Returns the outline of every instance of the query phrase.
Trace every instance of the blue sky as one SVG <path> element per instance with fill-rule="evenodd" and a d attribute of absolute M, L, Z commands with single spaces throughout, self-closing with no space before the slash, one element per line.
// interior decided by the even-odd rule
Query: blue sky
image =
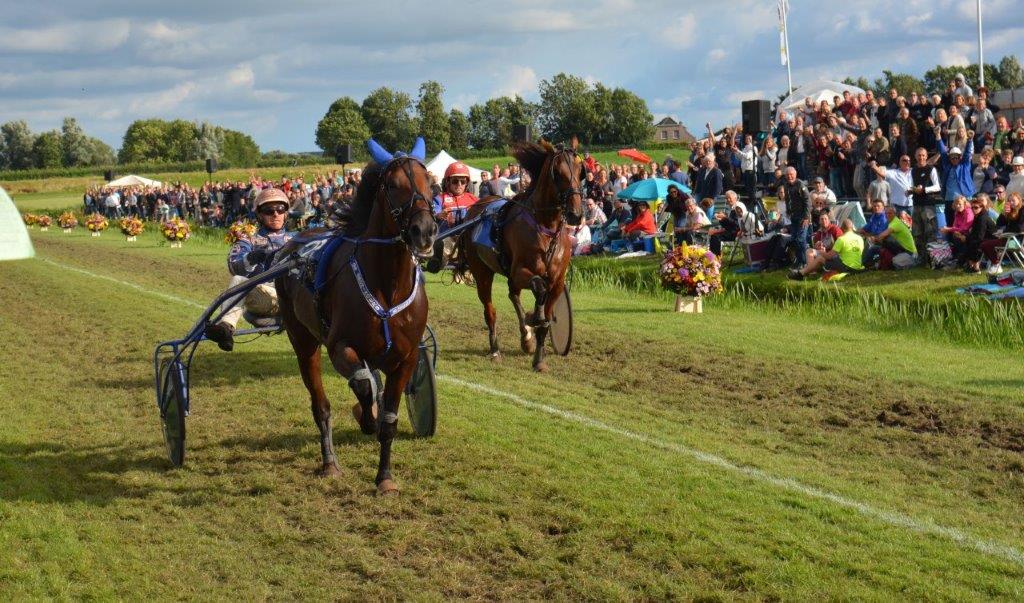
<path fill-rule="evenodd" d="M 362 2 L 298 0 L 130 2 L 120 0 L 16 2 L 3 0 L 0 30 L 0 120 L 25 119 L 35 132 L 58 127 L 63 116 L 76 116 L 87 130 L 117 148 L 126 127 L 133 119 L 153 117 L 207 120 L 252 134 L 263 150 L 314 151 L 314 126 L 334 99 L 345 94 L 359 101 L 371 90 L 384 84 L 415 95 L 420 82 L 432 78 L 446 86 L 445 104 L 463 109 L 495 95 L 518 93 L 534 101 L 538 82 L 562 71 L 634 90 L 658 117 L 671 113 L 697 132 L 707 120 L 717 125 L 738 120 L 740 100 L 773 96 L 786 88 L 786 73 L 779 61 L 775 0 L 661 1 L 607 0 L 546 2 L 531 0 L 456 2 L 447 0 Z M 918 74 L 936 64 L 956 64 L 977 59 L 973 0 L 845 0 L 791 0 L 790 35 L 794 82 L 851 75 L 879 76 L 883 67 Z M 996 61 L 1006 53 L 1024 57 L 1024 0 L 984 0 L 987 59 Z"/>

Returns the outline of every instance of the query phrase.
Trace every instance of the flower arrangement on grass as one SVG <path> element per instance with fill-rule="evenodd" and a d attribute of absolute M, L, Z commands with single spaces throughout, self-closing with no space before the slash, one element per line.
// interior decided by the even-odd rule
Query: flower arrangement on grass
<path fill-rule="evenodd" d="M 38 216 L 27 212 L 23 214 L 23 220 L 26 225 L 30 227 L 38 223 Z"/>
<path fill-rule="evenodd" d="M 124 217 L 119 222 L 119 226 L 121 231 L 129 242 L 134 242 L 137 236 L 142 233 L 145 227 L 143 221 L 136 217 Z"/>
<path fill-rule="evenodd" d="M 695 298 L 695 312 L 702 311 L 699 302 L 700 298 L 722 290 L 721 267 L 719 259 L 704 247 L 690 246 L 684 244 L 670 251 L 663 260 L 659 272 L 663 287 L 677 294 L 677 311 L 682 307 L 682 296 L 689 296 Z"/>
<path fill-rule="evenodd" d="M 183 242 L 192 236 L 189 224 L 184 220 L 178 217 L 174 217 L 162 223 L 161 227 L 161 231 L 164 237 L 170 242 L 172 247 L 181 247 Z"/>
<path fill-rule="evenodd" d="M 102 231 L 107 229 L 109 225 L 108 220 L 100 214 L 94 213 L 86 219 L 86 227 L 92 232 L 93 236 L 99 236 Z"/>
<path fill-rule="evenodd" d="M 77 218 L 72 211 L 65 211 L 58 216 L 57 223 L 65 232 L 69 232 L 73 229 L 78 226 L 79 223 Z"/>
<path fill-rule="evenodd" d="M 240 220 L 235 222 L 229 227 L 225 236 L 225 242 L 232 245 L 242 239 L 255 235 L 258 229 L 255 224 L 246 220 Z"/>
<path fill-rule="evenodd" d="M 45 231 L 48 230 L 52 223 L 52 218 L 48 215 L 43 214 L 36 217 L 36 224 L 39 226 L 41 231 Z"/>

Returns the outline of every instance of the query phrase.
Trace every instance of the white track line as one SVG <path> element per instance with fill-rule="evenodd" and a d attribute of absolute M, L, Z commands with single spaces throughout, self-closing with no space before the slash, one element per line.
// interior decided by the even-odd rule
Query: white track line
<path fill-rule="evenodd" d="M 973 537 L 960 530 L 917 519 L 901 513 L 883 510 L 788 478 L 780 478 L 757 468 L 740 466 L 722 457 L 677 444 L 656 439 L 646 435 L 614 426 L 584 415 L 533 401 L 514 394 L 447 375 L 437 375 L 439 380 L 495 397 L 507 399 L 521 407 L 543 413 L 660 449 L 688 456 L 699 462 L 786 490 L 796 492 L 812 498 L 824 500 L 891 525 L 920 533 L 943 537 L 991 556 L 999 557 L 1024 566 L 1024 553 L 1014 547 Z M 37 256 L 37 259 L 57 267 L 112 282 L 167 300 L 203 309 L 203 304 L 143 287 L 134 283 L 99 274 Z"/>
<path fill-rule="evenodd" d="M 508 400 L 524 408 L 540 412 L 657 448 L 684 455 L 705 464 L 783 489 L 800 493 L 809 497 L 824 500 L 894 526 L 905 528 L 915 532 L 943 537 L 990 555 L 1003 558 L 1024 566 L 1024 552 L 1007 545 L 975 538 L 958 529 L 942 526 L 929 521 L 922 521 L 897 512 L 888 511 L 789 479 L 777 477 L 759 469 L 738 465 L 722 457 L 677 444 L 664 441 L 611 425 L 585 415 L 529 400 L 518 395 L 447 375 L 437 375 L 439 380 L 481 393 Z"/>

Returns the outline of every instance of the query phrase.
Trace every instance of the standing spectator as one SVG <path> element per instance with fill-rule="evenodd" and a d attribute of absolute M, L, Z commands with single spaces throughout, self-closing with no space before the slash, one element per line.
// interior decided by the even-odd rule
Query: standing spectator
<path fill-rule="evenodd" d="M 708 197 L 713 199 L 721 195 L 724 191 L 724 174 L 717 166 L 714 157 L 710 155 L 705 155 L 703 159 L 703 165 L 697 174 L 693 189 L 694 195 L 698 198 L 703 198 Z"/>
<path fill-rule="evenodd" d="M 783 186 L 787 210 L 790 223 L 790 232 L 796 253 L 796 263 L 801 266 L 806 260 L 806 254 L 809 240 L 810 220 L 810 194 L 805 183 L 797 178 L 797 169 L 790 167 L 784 172 L 785 181 Z"/>
<path fill-rule="evenodd" d="M 940 219 L 939 230 L 945 227 L 952 217 L 952 202 L 960 195 L 970 199 L 975 193 L 971 165 L 971 161 L 973 153 L 973 141 L 968 140 L 965 152 L 956 146 L 948 150 L 944 141 L 939 140 L 940 163 L 942 175 L 943 193 L 943 198 L 946 204 L 944 216 Z"/>
<path fill-rule="evenodd" d="M 992 157 L 992 150 L 987 148 L 979 154 L 979 163 L 973 170 L 972 175 L 975 191 L 987 194 L 992 194 L 998 177 L 997 171 L 990 165 Z"/>
<path fill-rule="evenodd" d="M 1007 196 L 1014 193 L 1020 194 L 1024 194 L 1024 157 L 1018 156 L 1013 158 L 1011 166 L 1012 170 L 1008 177 L 1005 189 Z"/>
<path fill-rule="evenodd" d="M 775 173 L 776 169 L 779 165 L 780 151 L 775 144 L 774 138 L 769 136 L 765 140 L 763 144 L 759 155 L 761 172 L 760 177 L 760 184 L 767 190 L 774 189 L 775 185 Z M 784 137 L 787 145 L 786 151 L 788 155 L 788 145 L 789 141 L 788 137 Z M 782 155 L 782 161 L 785 161 L 785 155 Z"/>

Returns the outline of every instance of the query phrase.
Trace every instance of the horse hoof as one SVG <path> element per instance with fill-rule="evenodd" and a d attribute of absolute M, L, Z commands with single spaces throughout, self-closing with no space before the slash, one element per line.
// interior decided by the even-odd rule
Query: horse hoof
<path fill-rule="evenodd" d="M 541 362 L 533 365 L 533 371 L 540 373 L 544 373 L 548 372 L 548 367 L 545 362 Z"/>
<path fill-rule="evenodd" d="M 334 463 L 327 463 L 322 466 L 316 471 L 316 475 L 321 478 L 328 478 L 340 476 L 341 472 L 338 466 Z"/>
<path fill-rule="evenodd" d="M 352 413 L 363 434 L 370 435 L 376 433 L 376 424 L 377 412 L 376 403 L 372 407 L 372 416 L 373 420 L 367 424 L 364 425 L 362 405 L 357 402 L 352 406 Z"/>
<path fill-rule="evenodd" d="M 500 362 L 502 359 L 502 355 L 500 351 L 496 351 L 489 354 L 489 356 L 488 356 L 492 362 Z"/>
<path fill-rule="evenodd" d="M 391 496 L 397 496 L 399 493 L 399 489 L 396 483 L 390 479 L 385 479 L 377 485 L 377 495 L 382 497 Z"/>
<path fill-rule="evenodd" d="M 524 353 L 529 354 L 533 354 L 536 350 L 536 339 L 531 336 L 521 340 L 521 348 Z"/>

